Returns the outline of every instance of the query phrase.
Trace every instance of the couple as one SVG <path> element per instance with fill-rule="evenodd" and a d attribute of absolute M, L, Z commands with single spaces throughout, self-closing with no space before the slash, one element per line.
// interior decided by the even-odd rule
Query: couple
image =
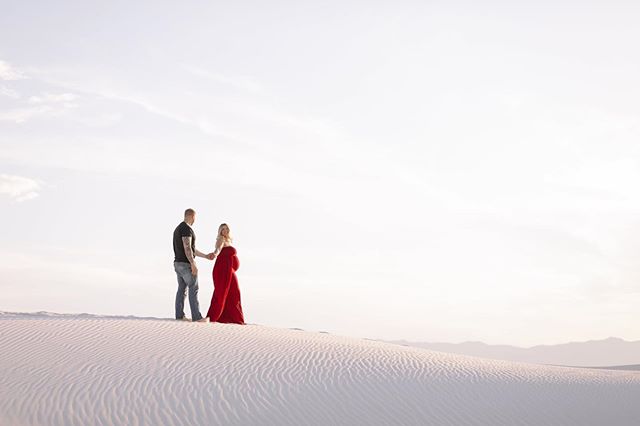
<path fill-rule="evenodd" d="M 195 233 L 191 227 L 195 221 L 195 212 L 192 208 L 184 211 L 184 220 L 175 229 L 173 234 L 174 268 L 177 275 L 178 287 L 175 303 L 175 319 L 188 321 L 184 313 L 184 302 L 188 290 L 192 321 L 201 322 L 215 322 L 244 324 L 244 320 L 237 278 L 235 272 L 239 267 L 239 262 L 235 248 L 231 246 L 231 237 L 229 227 L 225 224 L 220 224 L 214 252 L 207 254 L 202 253 L 195 248 Z M 196 256 L 206 258 L 210 260 L 216 259 L 213 270 L 214 291 L 207 315 L 203 318 L 200 312 L 197 296 L 198 292 L 198 271 L 195 261 Z"/>

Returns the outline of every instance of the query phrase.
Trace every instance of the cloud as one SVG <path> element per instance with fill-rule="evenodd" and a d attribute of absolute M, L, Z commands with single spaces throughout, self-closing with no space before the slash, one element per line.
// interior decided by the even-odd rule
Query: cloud
<path fill-rule="evenodd" d="M 0 113 L 0 121 L 11 121 L 18 124 L 22 124 L 32 118 L 45 115 L 50 114 L 54 111 L 51 107 L 44 105 L 43 106 L 24 108 L 16 108 Z"/>
<path fill-rule="evenodd" d="M 70 93 L 54 94 L 49 93 L 45 93 L 39 96 L 31 96 L 27 101 L 32 104 L 61 103 L 68 103 L 78 99 L 78 95 Z"/>
<path fill-rule="evenodd" d="M 0 80 L 18 80 L 27 78 L 22 72 L 14 68 L 8 63 L 0 60 Z"/>
<path fill-rule="evenodd" d="M 0 95 L 8 97 L 14 99 L 20 99 L 21 95 L 16 91 L 8 87 L 4 86 L 0 86 Z"/>
<path fill-rule="evenodd" d="M 73 101 L 77 100 L 79 96 L 72 93 L 63 93 L 59 94 L 45 93 L 38 96 L 33 96 L 29 97 L 26 103 L 20 103 L 27 106 L 22 106 L 5 111 L 0 113 L 0 121 L 10 121 L 20 124 L 36 117 L 49 116 L 57 116 L 66 112 L 70 109 L 75 108 L 79 105 Z M 0 93 L 4 93 L 2 90 Z"/>
<path fill-rule="evenodd" d="M 407 201 L 397 194 L 397 181 L 406 188 L 412 188 L 424 195 L 409 202 L 415 208 L 426 199 L 431 203 L 439 199 L 439 205 L 469 209 L 469 203 L 451 191 L 433 185 L 418 173 L 399 173 L 406 170 L 400 165 L 390 164 L 385 156 L 365 142 L 354 141 L 349 134 L 344 132 L 341 124 L 323 116 L 310 115 L 284 109 L 266 99 L 257 99 L 246 93 L 230 97 L 219 97 L 216 91 L 192 94 L 186 97 L 170 92 L 147 92 L 132 88 L 126 89 L 127 83 L 97 85 L 96 81 L 109 80 L 97 77 L 89 81 L 83 79 L 88 73 L 76 74 L 77 70 L 48 70 L 28 70 L 32 76 L 65 92 L 81 94 L 86 99 L 94 98 L 129 103 L 157 116 L 199 131 L 214 143 L 205 145 L 211 154 L 226 160 L 220 167 L 229 173 L 218 173 L 216 180 L 233 178 L 233 182 L 281 191 L 285 188 L 289 193 L 296 193 L 321 205 L 328 214 L 343 217 L 342 211 L 347 205 L 359 217 L 364 216 L 366 222 L 377 222 L 384 213 L 377 204 L 383 193 L 407 205 Z M 174 169 L 171 153 L 167 154 L 159 147 L 153 160 L 141 166 L 140 161 L 132 162 L 122 161 L 120 152 L 112 153 L 119 161 L 111 163 L 104 161 L 105 151 L 92 152 L 91 144 L 84 143 L 81 163 L 73 161 L 66 156 L 62 157 L 55 151 L 48 155 L 31 155 L 27 144 L 16 146 L 2 153 L 4 158 L 31 164 L 35 162 L 77 167 L 83 170 L 104 169 L 113 173 L 128 172 L 166 175 Z M 379 170 L 388 170 L 396 181 L 386 181 L 372 186 L 370 178 L 377 182 Z M 59 103 L 43 104 L 39 100 L 62 98 L 43 95 L 30 101 L 31 107 L 52 106 L 57 108 Z M 211 173 L 204 166 L 201 173 L 195 168 L 188 175 L 196 174 L 199 178 L 210 179 Z M 12 118 L 25 122 L 28 118 L 29 111 L 16 112 Z M 357 200 L 351 195 L 356 192 L 367 192 L 366 200 Z M 132 141 L 128 149 L 144 149 L 138 142 Z M 233 168 L 233 164 L 243 164 L 244 171 L 240 173 Z M 101 146 L 114 147 L 118 144 L 96 141 Z M 421 215 L 422 210 L 413 208 L 413 215 Z M 378 216 L 370 215 L 371 210 L 379 211 Z M 184 171 L 179 171 L 176 176 L 184 177 Z M 95 140 L 95 134 L 88 138 Z"/>
<path fill-rule="evenodd" d="M 208 71 L 201 68 L 189 65 L 183 65 L 183 68 L 194 75 L 206 78 L 220 84 L 231 86 L 237 89 L 252 93 L 258 93 L 263 90 L 262 86 L 252 78 L 247 76 L 240 76 L 232 77 L 213 72 Z"/>
<path fill-rule="evenodd" d="M 0 174 L 0 194 L 7 196 L 11 199 L 18 202 L 26 201 L 37 197 L 41 188 L 41 184 L 37 181 L 29 178 L 12 175 Z"/>

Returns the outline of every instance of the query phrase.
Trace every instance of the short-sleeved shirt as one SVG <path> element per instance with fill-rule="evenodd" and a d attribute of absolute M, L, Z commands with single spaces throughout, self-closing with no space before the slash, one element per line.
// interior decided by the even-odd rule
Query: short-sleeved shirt
<path fill-rule="evenodd" d="M 191 246 L 192 252 L 195 256 L 195 234 L 192 229 L 187 223 L 183 221 L 176 227 L 173 234 L 174 262 L 184 262 L 189 263 L 189 259 L 187 257 L 185 253 L 183 244 L 182 237 L 191 237 Z"/>

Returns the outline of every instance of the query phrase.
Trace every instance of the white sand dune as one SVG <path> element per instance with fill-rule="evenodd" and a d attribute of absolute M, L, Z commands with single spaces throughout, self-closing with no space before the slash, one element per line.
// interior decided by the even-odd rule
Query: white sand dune
<path fill-rule="evenodd" d="M 250 325 L 197 324 L 163 320 L 34 314 L 28 315 L 0 313 L 0 424 L 5 425 L 445 425 L 637 425 L 640 421 L 640 372 L 557 367 L 481 359 L 328 334 Z"/>

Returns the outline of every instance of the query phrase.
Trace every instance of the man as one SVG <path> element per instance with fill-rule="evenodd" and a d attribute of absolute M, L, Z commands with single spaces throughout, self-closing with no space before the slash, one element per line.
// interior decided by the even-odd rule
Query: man
<path fill-rule="evenodd" d="M 209 318 L 203 318 L 199 310 L 199 303 L 197 298 L 198 290 L 198 270 L 195 261 L 195 256 L 206 258 L 212 261 L 213 253 L 206 255 L 202 253 L 195 248 L 195 233 L 191 227 L 195 221 L 195 212 L 192 208 L 184 211 L 184 221 L 179 224 L 175 229 L 173 234 L 174 264 L 174 268 L 177 274 L 178 286 L 175 303 L 175 316 L 177 320 L 183 320 L 188 321 L 184 313 L 184 302 L 188 288 L 189 298 L 189 302 L 193 321 L 202 322 L 209 322 Z"/>

